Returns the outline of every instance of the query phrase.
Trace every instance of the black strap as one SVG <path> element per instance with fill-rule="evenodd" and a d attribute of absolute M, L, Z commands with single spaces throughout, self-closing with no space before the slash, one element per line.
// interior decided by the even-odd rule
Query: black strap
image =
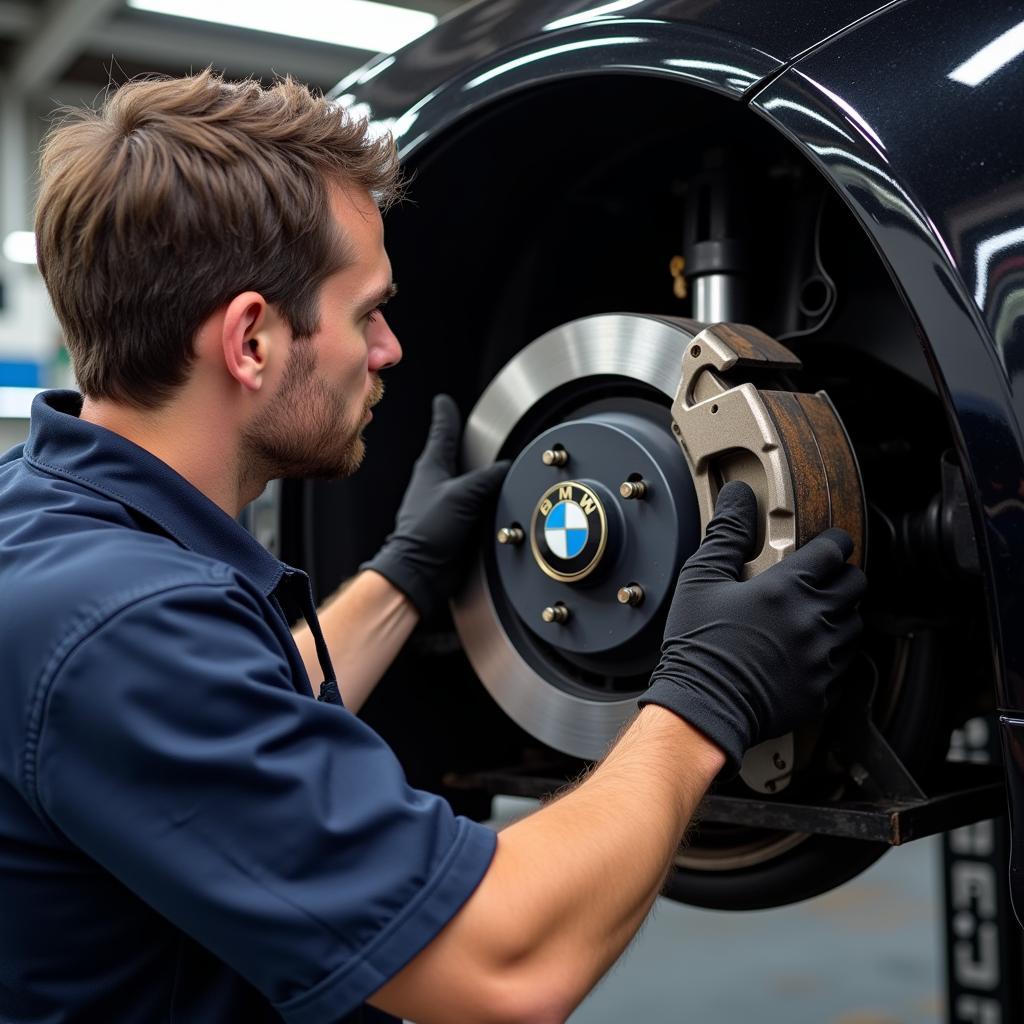
<path fill-rule="evenodd" d="M 343 706 L 343 704 L 336 680 L 325 680 L 321 684 L 317 700 L 326 703 Z"/>
<path fill-rule="evenodd" d="M 342 702 L 328 648 L 319 623 L 309 578 L 303 571 L 289 568 L 282 579 L 282 589 L 287 588 L 288 594 L 294 601 L 313 636 L 318 659 L 323 678 L 317 699 L 324 702 L 341 706 Z"/>

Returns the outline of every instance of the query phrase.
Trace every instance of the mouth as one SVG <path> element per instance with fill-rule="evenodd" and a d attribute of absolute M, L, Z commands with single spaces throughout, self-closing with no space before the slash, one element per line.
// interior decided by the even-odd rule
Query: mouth
<path fill-rule="evenodd" d="M 382 400 L 384 393 L 384 388 L 379 376 L 371 379 L 370 392 L 366 403 L 365 410 L 364 423 L 367 423 L 374 418 L 371 409 Z"/>

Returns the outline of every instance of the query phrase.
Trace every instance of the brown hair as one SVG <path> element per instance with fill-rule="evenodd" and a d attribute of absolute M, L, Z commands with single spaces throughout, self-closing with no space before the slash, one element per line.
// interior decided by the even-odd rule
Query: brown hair
<path fill-rule="evenodd" d="M 265 89 L 257 81 L 227 82 L 208 69 L 191 77 L 135 80 L 114 91 L 100 110 L 67 110 L 43 143 L 36 220 L 38 263 L 60 321 L 83 394 L 152 408 L 161 405 L 186 380 L 194 355 L 194 337 L 201 323 L 219 306 L 245 290 L 256 290 L 275 306 L 297 339 L 308 337 L 318 329 L 320 283 L 347 262 L 345 239 L 339 237 L 330 213 L 328 182 L 350 184 L 370 191 L 383 207 L 395 198 L 400 187 L 395 147 L 389 136 L 371 139 L 366 122 L 352 120 L 340 108 L 288 77 Z"/>

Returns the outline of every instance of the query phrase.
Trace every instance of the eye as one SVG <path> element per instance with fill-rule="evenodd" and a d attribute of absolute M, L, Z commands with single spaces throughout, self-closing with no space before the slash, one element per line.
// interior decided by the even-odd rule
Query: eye
<path fill-rule="evenodd" d="M 397 288 L 392 283 L 390 290 L 386 290 L 379 298 L 375 306 L 363 315 L 367 323 L 373 323 L 383 315 L 383 308 L 397 292 Z"/>

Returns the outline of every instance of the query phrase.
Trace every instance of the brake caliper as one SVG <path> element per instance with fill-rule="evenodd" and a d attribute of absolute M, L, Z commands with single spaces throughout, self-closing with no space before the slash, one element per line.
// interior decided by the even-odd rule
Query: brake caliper
<path fill-rule="evenodd" d="M 789 349 L 754 327 L 721 322 L 707 327 L 693 337 L 683 357 L 681 381 L 672 407 L 673 431 L 689 464 L 697 496 L 703 533 L 711 517 L 719 489 L 729 480 L 738 479 L 750 484 L 757 498 L 759 516 L 757 552 L 744 568 L 745 579 L 764 571 L 829 526 L 839 526 L 848 531 L 854 542 L 853 563 L 862 564 L 865 540 L 865 503 L 858 465 L 844 427 L 826 393 L 809 394 L 783 389 L 786 373 L 800 369 L 801 362 Z M 745 783 L 759 792 L 776 793 L 788 785 L 801 745 L 790 735 L 766 741 L 748 751 L 740 774 Z"/>

